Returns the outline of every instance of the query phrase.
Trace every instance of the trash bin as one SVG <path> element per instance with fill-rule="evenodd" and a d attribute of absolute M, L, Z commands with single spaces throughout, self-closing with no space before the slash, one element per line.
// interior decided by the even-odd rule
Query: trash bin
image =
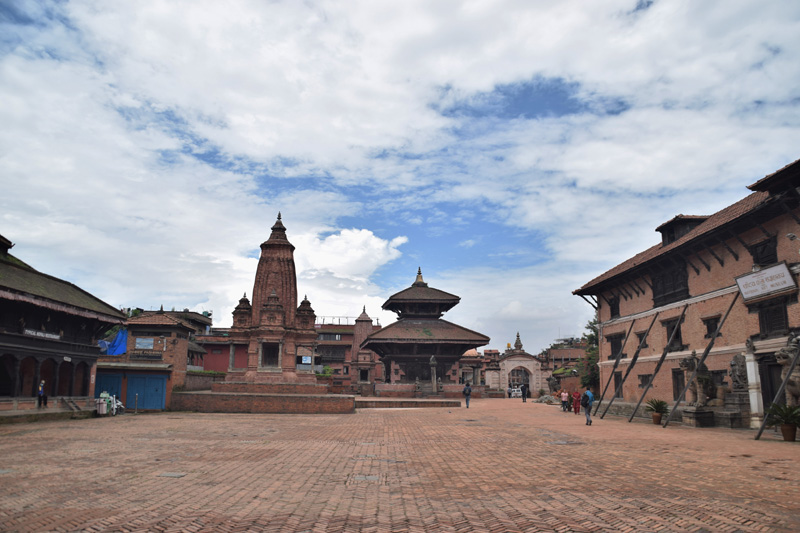
<path fill-rule="evenodd" d="M 105 400 L 105 398 L 98 398 L 97 400 L 96 398 L 96 403 L 97 411 L 98 415 L 103 415 L 107 414 L 107 404 Z"/>

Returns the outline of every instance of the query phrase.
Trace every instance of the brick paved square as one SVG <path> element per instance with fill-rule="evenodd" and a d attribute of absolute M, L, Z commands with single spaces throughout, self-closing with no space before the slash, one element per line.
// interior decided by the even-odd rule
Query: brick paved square
<path fill-rule="evenodd" d="M 366 409 L 351 415 L 260 415 L 169 413 L 0 426 L 0 528 L 4 531 L 237 531 L 314 532 L 355 531 L 383 532 L 554 531 L 800 531 L 800 443 L 784 443 L 770 430 L 757 442 L 751 430 L 668 428 L 607 417 L 586 427 L 583 416 L 564 413 L 558 407 L 503 399 L 475 399 L 470 408 Z"/>

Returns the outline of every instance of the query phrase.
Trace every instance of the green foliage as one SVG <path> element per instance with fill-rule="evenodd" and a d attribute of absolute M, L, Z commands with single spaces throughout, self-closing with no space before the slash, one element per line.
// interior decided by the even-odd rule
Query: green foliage
<path fill-rule="evenodd" d="M 767 416 L 767 425 L 770 427 L 778 426 L 786 424 L 800 425 L 800 406 L 792 406 L 772 403 L 766 412 Z"/>
<path fill-rule="evenodd" d="M 316 376 L 319 377 L 324 377 L 326 378 L 332 376 L 333 372 L 333 370 L 330 366 L 326 365 L 323 368 L 323 372 L 321 373 L 317 373 Z"/>
<path fill-rule="evenodd" d="M 597 388 L 600 384 L 598 363 L 599 359 L 598 332 L 598 322 L 596 316 L 587 323 L 582 339 L 586 342 L 587 346 L 584 358 L 579 361 L 579 368 L 581 387 Z"/>
<path fill-rule="evenodd" d="M 645 411 L 648 412 L 657 413 L 665 415 L 669 415 L 669 409 L 668 405 L 666 401 L 653 398 L 646 402 Z"/>
<path fill-rule="evenodd" d="M 538 391 L 538 396 L 541 397 L 545 395 L 545 389 L 541 388 Z"/>

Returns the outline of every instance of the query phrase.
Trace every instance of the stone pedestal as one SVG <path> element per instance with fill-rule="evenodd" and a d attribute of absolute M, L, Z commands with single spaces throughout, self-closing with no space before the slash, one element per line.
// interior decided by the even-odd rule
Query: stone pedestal
<path fill-rule="evenodd" d="M 700 407 L 688 407 L 683 409 L 682 413 L 683 419 L 683 425 L 694 427 L 714 427 L 714 413 L 711 409 Z"/>

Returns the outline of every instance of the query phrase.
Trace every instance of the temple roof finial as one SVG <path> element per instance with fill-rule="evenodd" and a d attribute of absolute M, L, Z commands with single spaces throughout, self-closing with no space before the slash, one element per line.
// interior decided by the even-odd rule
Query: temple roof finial
<path fill-rule="evenodd" d="M 412 285 L 413 286 L 427 286 L 427 283 L 424 282 L 421 272 L 421 267 L 418 267 L 418 272 L 415 281 Z"/>

